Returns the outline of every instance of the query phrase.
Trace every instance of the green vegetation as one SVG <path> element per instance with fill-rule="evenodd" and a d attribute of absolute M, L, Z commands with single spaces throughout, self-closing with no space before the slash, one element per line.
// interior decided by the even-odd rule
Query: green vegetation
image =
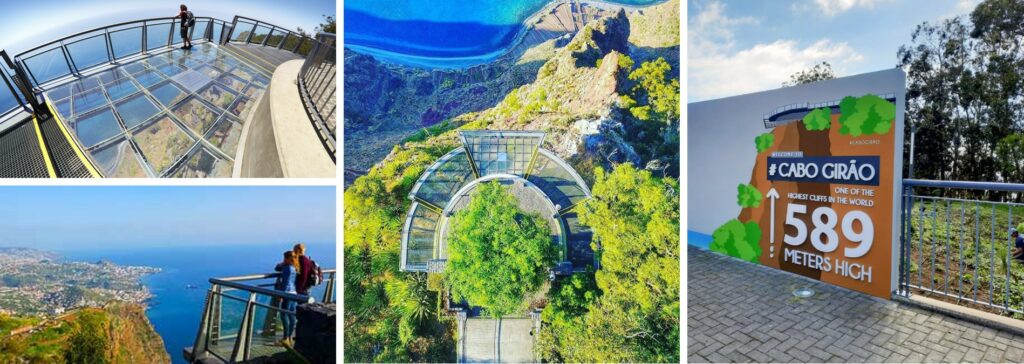
<path fill-rule="evenodd" d="M 602 267 L 595 275 L 596 291 L 586 275 L 576 275 L 568 282 L 558 282 L 549 293 L 551 303 L 544 312 L 546 327 L 541 330 L 536 349 L 544 360 L 574 362 L 678 362 L 680 357 L 679 345 L 679 239 L 678 184 L 673 178 L 654 178 L 649 171 L 639 170 L 628 164 L 621 164 L 609 173 L 597 168 L 593 197 L 578 207 L 580 221 L 593 228 L 595 243 L 601 256 Z"/>
<path fill-rule="evenodd" d="M 644 62 L 640 67 L 629 74 L 629 79 L 638 83 L 633 88 L 633 97 L 644 106 L 630 108 L 630 112 L 638 119 L 646 121 L 653 117 L 667 124 L 678 122 L 680 101 L 679 90 L 679 80 L 666 74 L 671 70 L 671 66 L 663 58 L 659 58 L 654 61 Z M 628 63 L 632 65 L 632 59 Z M 644 111 L 640 109 L 647 107 Z"/>
<path fill-rule="evenodd" d="M 345 362 L 456 362 L 454 340 L 455 328 L 453 319 L 437 315 L 440 311 L 437 304 L 423 316 L 423 296 L 427 297 L 432 303 L 440 300 L 440 295 L 428 289 L 428 279 L 423 279 L 424 274 L 398 272 L 402 225 L 410 202 L 406 197 L 417 179 L 427 167 L 458 144 L 454 132 L 446 132 L 421 142 L 411 142 L 395 149 L 388 160 L 358 179 L 345 191 L 344 244 L 345 253 L 344 267 L 345 346 L 343 352 Z"/>
<path fill-rule="evenodd" d="M 497 181 L 478 185 L 468 206 L 454 215 L 452 225 L 453 229 L 448 238 L 448 261 L 444 274 L 445 282 L 457 300 L 466 299 L 473 305 L 483 307 L 492 318 L 521 312 L 526 308 L 526 296 L 536 292 L 546 277 L 546 270 L 555 264 L 557 251 L 550 236 L 552 232 L 542 217 L 525 213 L 519 209 L 517 199 Z"/>
<path fill-rule="evenodd" d="M 1007 180 L 1018 181 L 1024 181 L 1024 134 L 1014 133 L 1003 138 L 997 143 L 995 152 L 997 157 L 996 159 L 1002 177 Z"/>
<path fill-rule="evenodd" d="M 770 133 L 763 133 L 755 138 L 755 146 L 758 152 L 758 153 L 762 153 L 772 147 L 774 143 L 774 138 L 775 140 L 774 134 Z"/>
<path fill-rule="evenodd" d="M 1024 210 L 1017 206 L 1002 205 L 976 204 L 972 202 L 916 200 L 912 211 L 909 236 L 911 261 L 910 284 L 947 291 L 954 296 L 959 294 L 983 302 L 991 301 L 998 306 L 1008 303 L 1010 307 L 1020 307 L 1024 302 L 1024 264 L 1013 259 L 1007 260 L 1007 251 L 1014 245 L 1007 230 L 1014 225 L 1020 230 L 1024 225 Z M 972 307 L 1006 315 L 1001 309 L 978 306 Z M 1024 315 L 1012 314 L 1014 318 L 1023 319 Z"/>
<path fill-rule="evenodd" d="M 422 129 L 416 133 L 402 140 L 402 143 L 421 142 L 433 136 L 439 135 L 455 128 L 456 126 L 449 120 L 444 120 L 442 122 L 426 128 Z"/>
<path fill-rule="evenodd" d="M 895 116 L 895 104 L 873 94 L 867 94 L 860 97 L 847 96 L 840 103 L 840 113 L 839 122 L 841 126 L 840 134 L 854 136 L 888 133 L 892 126 Z"/>
<path fill-rule="evenodd" d="M 742 208 L 758 207 L 762 201 L 763 197 L 759 190 L 752 185 L 746 184 L 739 184 L 737 188 L 738 189 L 737 198 L 737 202 Z"/>
<path fill-rule="evenodd" d="M 803 119 L 803 123 L 807 130 L 816 131 L 826 130 L 830 128 L 831 124 L 831 109 L 826 107 L 815 109 L 808 113 Z"/>
<path fill-rule="evenodd" d="M 727 222 L 715 230 L 712 235 L 713 240 L 710 246 L 711 250 L 750 262 L 757 263 L 762 252 L 759 243 L 762 232 L 757 223 L 753 221 L 743 223 L 736 219 Z"/>
<path fill-rule="evenodd" d="M 170 358 L 166 352 L 161 338 L 152 328 L 145 316 L 143 306 L 131 304 L 117 303 L 103 308 L 87 308 L 78 310 L 63 318 L 47 323 L 30 333 L 13 336 L 0 335 L 0 363 L 110 363 L 114 364 L 129 363 L 161 363 L 170 362 Z"/>

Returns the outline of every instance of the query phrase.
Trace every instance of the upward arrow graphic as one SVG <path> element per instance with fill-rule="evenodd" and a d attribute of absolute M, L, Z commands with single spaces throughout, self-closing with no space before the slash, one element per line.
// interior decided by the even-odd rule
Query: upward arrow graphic
<path fill-rule="evenodd" d="M 775 204 L 776 200 L 780 197 L 777 191 L 772 187 L 765 196 L 771 200 L 770 209 L 770 257 L 773 257 L 774 253 L 775 231 Z"/>

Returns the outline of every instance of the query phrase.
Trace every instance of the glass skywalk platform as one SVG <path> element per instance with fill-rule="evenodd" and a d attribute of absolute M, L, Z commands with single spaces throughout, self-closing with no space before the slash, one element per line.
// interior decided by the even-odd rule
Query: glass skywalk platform
<path fill-rule="evenodd" d="M 562 261 L 555 270 L 560 273 L 569 273 L 597 265 L 591 245 L 592 234 L 589 228 L 579 223 L 573 208 L 591 195 L 585 183 L 571 166 L 551 152 L 541 147 L 545 136 L 543 132 L 481 130 L 459 132 L 463 145 L 442 157 L 423 173 L 408 196 L 413 202 L 409 210 L 402 235 L 400 266 L 401 271 L 438 272 L 443 271 L 447 256 L 447 230 L 452 216 L 467 205 L 475 189 L 482 182 L 495 181 L 501 183 L 516 196 L 522 209 L 528 212 L 541 214 L 552 228 L 553 243 L 560 247 Z"/>
<path fill-rule="evenodd" d="M 177 49 L 106 70 L 92 76 L 50 88 L 44 92 L 47 101 L 53 104 L 58 115 L 106 177 L 229 177 L 244 121 L 250 112 L 255 100 L 264 93 L 269 82 L 269 75 L 213 44 L 196 44 L 191 50 Z"/>
<path fill-rule="evenodd" d="M 283 62 L 304 58 L 320 41 L 256 20 L 238 16 L 231 22 L 210 18 L 198 18 L 192 31 L 193 47 L 188 50 L 181 49 L 180 25 L 170 18 L 156 18 L 116 24 L 68 36 L 18 54 L 12 62 L 4 52 L 4 63 L 0 67 L 15 105 L 37 114 L 36 138 L 26 138 L 26 127 L 0 127 L 0 145 L 11 146 L 5 155 L 25 156 L 5 164 L 1 175 L 10 177 L 231 177 L 243 129 L 258 100 L 266 91 L 275 68 Z M 9 115 L 18 109 L 12 108 L 2 114 Z"/>

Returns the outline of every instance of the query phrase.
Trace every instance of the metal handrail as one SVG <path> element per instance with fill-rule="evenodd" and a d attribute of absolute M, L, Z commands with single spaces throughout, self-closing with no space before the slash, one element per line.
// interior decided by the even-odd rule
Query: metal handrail
<path fill-rule="evenodd" d="M 231 42 L 235 31 L 240 20 L 246 23 L 252 23 L 252 27 L 247 35 L 245 40 L 240 42 L 250 44 L 257 28 L 261 25 L 271 28 L 260 44 L 264 46 L 276 30 L 281 30 L 285 35 L 276 47 L 280 50 L 289 36 L 299 37 L 299 42 L 291 49 L 289 49 L 290 52 L 301 54 L 300 50 L 302 46 L 307 40 L 316 42 L 316 40 L 285 28 L 261 20 L 237 15 L 233 17 L 231 29 L 225 36 L 223 43 Z"/>
<path fill-rule="evenodd" d="M 336 161 L 335 151 L 336 147 L 336 113 L 337 101 L 331 106 L 329 112 L 326 108 L 330 100 L 336 100 L 336 91 L 337 70 L 336 59 L 335 34 L 322 32 L 317 34 L 317 38 L 313 48 L 307 56 L 300 70 L 297 84 L 304 108 L 326 151 L 332 160 Z M 333 126 L 331 120 L 335 120 Z"/>
<path fill-rule="evenodd" d="M 275 321 L 275 312 L 295 314 L 295 312 L 274 305 L 284 300 L 312 303 L 314 299 L 309 295 L 294 294 L 266 288 L 266 284 L 247 284 L 243 282 L 280 277 L 281 273 L 259 274 L 209 279 L 211 286 L 208 291 L 196 338 L 191 352 L 186 351 L 186 360 L 193 361 L 205 354 L 211 354 L 226 362 L 244 362 L 252 359 L 252 341 L 258 330 L 261 335 L 273 334 L 276 330 Z M 223 298 L 246 303 L 237 334 L 225 335 L 221 334 Z M 334 289 L 337 279 L 337 269 L 322 270 L 325 286 L 322 302 L 333 303 Z M 209 348 L 217 345 L 222 339 L 234 339 L 231 354 L 225 359 Z M 259 329 L 255 328 L 256 308 L 266 309 L 263 328 Z M 230 291 L 242 291 L 247 293 L 247 298 L 225 294 Z M 272 304 L 257 301 L 260 295 L 270 297 Z"/>
<path fill-rule="evenodd" d="M 145 54 L 155 47 L 149 47 L 148 26 L 169 24 L 166 47 L 173 44 L 174 32 L 178 17 L 159 17 L 123 22 L 96 28 L 80 32 L 45 43 L 14 55 L 16 68 L 27 75 L 26 82 L 31 82 L 34 90 L 41 91 L 40 86 L 72 76 L 80 76 L 85 71 L 98 68 L 115 63 L 119 60 L 140 54 Z M 73 54 L 67 46 L 83 41 L 95 38 L 102 37 L 107 51 L 107 61 L 83 68 L 79 68 L 75 63 Z M 68 68 L 68 72 L 40 82 L 33 73 L 27 62 L 33 58 L 59 48 Z M 110 34 L 141 27 L 140 51 L 117 57 L 114 53 Z M 226 25 L 226 21 L 210 17 L 196 17 L 197 23 L 207 22 L 199 40 L 212 41 L 213 26 L 219 21 L 222 27 Z M 196 26 L 189 30 L 189 38 L 194 37 Z M 115 29 L 123 26 L 139 24 L 121 29 Z"/>
<path fill-rule="evenodd" d="M 1006 314 L 1024 314 L 1024 302 L 1011 302 L 1011 271 L 1019 268 L 1009 254 L 1015 243 L 1008 230 L 1014 226 L 1014 208 L 1021 212 L 1019 203 L 976 200 L 964 198 L 914 195 L 914 187 L 927 188 L 1013 192 L 1024 192 L 1024 184 L 968 181 L 947 181 L 904 179 L 901 215 L 903 227 L 900 238 L 899 285 L 896 295 L 909 297 L 912 291 L 930 294 L 961 305 L 968 304 Z M 1000 213 L 1006 213 L 1005 220 L 997 218 Z M 1005 270 L 1003 274 L 996 274 L 997 269 Z M 1003 295 L 1000 303 L 996 296 Z M 915 265 L 917 272 L 910 272 Z M 1018 221 L 1024 215 L 1018 214 Z M 1005 251 L 1005 256 L 997 259 Z"/>

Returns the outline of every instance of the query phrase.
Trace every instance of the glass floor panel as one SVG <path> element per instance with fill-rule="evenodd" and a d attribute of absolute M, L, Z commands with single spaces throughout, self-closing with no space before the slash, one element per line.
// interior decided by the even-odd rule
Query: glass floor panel
<path fill-rule="evenodd" d="M 93 147 L 101 142 L 111 138 L 120 133 L 121 129 L 111 109 L 108 107 L 84 115 L 78 119 L 72 124 L 78 138 L 86 148 Z"/>
<path fill-rule="evenodd" d="M 170 82 L 166 82 L 155 87 L 150 90 L 151 93 L 160 103 L 166 107 L 170 107 L 174 105 L 179 101 L 183 99 L 187 96 L 185 92 L 180 89 Z"/>
<path fill-rule="evenodd" d="M 133 135 L 134 140 L 141 150 L 143 155 L 156 174 L 161 175 L 188 151 L 193 144 L 193 140 L 168 116 L 164 115 L 155 121 L 136 131 Z"/>
<path fill-rule="evenodd" d="M 149 119 L 158 113 L 159 109 L 143 94 L 140 94 L 117 104 L 115 108 L 124 123 L 126 128 L 131 129 Z"/>
<path fill-rule="evenodd" d="M 242 124 L 225 116 L 211 129 L 206 138 L 209 143 L 215 146 L 228 155 L 235 155 L 241 134 Z"/>
<path fill-rule="evenodd" d="M 109 96 L 113 100 L 118 100 L 135 93 L 140 90 L 130 79 L 123 79 L 121 80 L 115 81 L 109 84 L 105 85 L 106 90 Z"/>
<path fill-rule="evenodd" d="M 98 167 L 105 177 L 121 177 L 128 178 L 145 177 L 147 176 L 134 150 L 129 142 L 123 138 L 119 140 L 96 149 L 89 152 Z"/>
<path fill-rule="evenodd" d="M 254 107 L 255 101 L 265 93 L 270 75 L 209 43 L 199 43 L 190 51 L 174 49 L 139 59 L 44 90 L 44 95 L 105 177 L 229 177 L 244 123 Z"/>
<path fill-rule="evenodd" d="M 178 178 L 217 178 L 230 177 L 232 172 L 233 163 L 229 161 L 220 159 L 215 156 L 204 148 L 196 148 L 185 163 L 180 164 L 178 168 L 171 174 L 171 177 Z"/>

